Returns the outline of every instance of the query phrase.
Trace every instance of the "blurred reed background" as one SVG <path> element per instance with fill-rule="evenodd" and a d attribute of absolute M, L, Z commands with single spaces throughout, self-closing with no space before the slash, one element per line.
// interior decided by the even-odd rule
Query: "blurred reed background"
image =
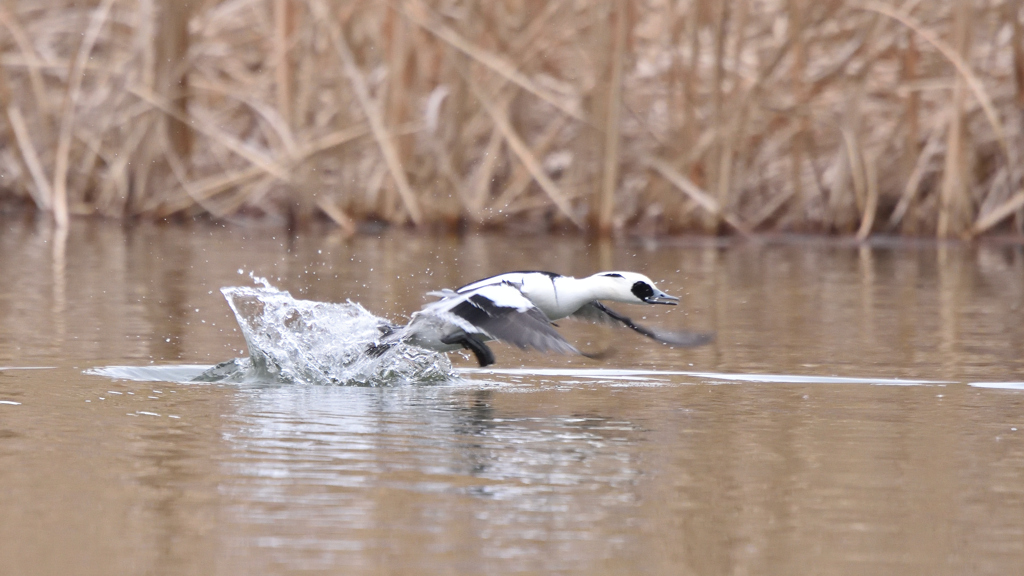
<path fill-rule="evenodd" d="M 1020 150 L 1024 76 L 1021 0 L 645 0 L 349 1 L 301 0 L 0 0 L 0 202 L 8 212 L 32 205 L 65 226 L 70 215 L 94 215 L 118 219 L 271 218 L 296 227 L 326 217 L 350 232 L 366 221 L 426 227 L 567 228 L 604 233 L 738 233 L 788 231 L 867 235 L 874 233 L 951 236 L 1022 231 L 1024 215 Z"/>

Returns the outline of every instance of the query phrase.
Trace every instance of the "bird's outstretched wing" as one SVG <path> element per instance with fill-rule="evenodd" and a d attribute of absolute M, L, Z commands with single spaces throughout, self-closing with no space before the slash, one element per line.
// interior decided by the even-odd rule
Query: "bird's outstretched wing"
<path fill-rule="evenodd" d="M 621 324 L 649 338 L 667 345 L 678 347 L 694 347 L 704 345 L 714 340 L 714 333 L 707 333 L 687 331 L 667 331 L 649 328 L 635 323 L 629 318 L 607 307 L 598 301 L 594 301 L 584 306 L 570 317 L 595 323 L 616 324 Z"/>
<path fill-rule="evenodd" d="M 480 333 L 497 340 L 505 341 L 522 349 L 531 348 L 543 351 L 578 354 L 577 350 L 556 331 L 544 313 L 536 307 L 513 286 L 506 284 L 486 286 L 445 298 L 429 305 L 424 309 L 446 318 L 469 334 Z"/>

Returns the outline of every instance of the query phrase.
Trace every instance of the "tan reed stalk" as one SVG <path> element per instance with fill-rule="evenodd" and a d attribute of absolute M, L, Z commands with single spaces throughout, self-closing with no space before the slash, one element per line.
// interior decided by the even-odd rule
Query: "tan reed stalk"
<path fill-rule="evenodd" d="M 289 126 L 293 121 L 292 112 L 293 108 L 292 99 L 293 71 L 292 62 L 290 56 L 291 41 L 295 23 L 295 6 L 293 0 L 273 0 L 274 22 L 274 29 L 275 97 L 278 113 Z"/>
<path fill-rule="evenodd" d="M 1024 7 L 1024 0 L 1007 0 L 1005 4 L 1005 11 L 1002 17 L 1011 22 L 1012 31 L 1011 42 L 1013 57 L 1013 68 L 1015 84 L 1015 99 L 1018 106 L 1024 108 L 1024 28 L 1020 20 L 1021 11 Z"/>
<path fill-rule="evenodd" d="M 757 230 L 765 222 L 774 216 L 793 196 L 795 192 L 792 188 L 788 188 L 780 193 L 776 193 L 749 221 L 748 225 L 750 230 Z"/>
<path fill-rule="evenodd" d="M 1000 204 L 993 209 L 990 204 L 998 190 L 1005 189 L 1009 194 L 1021 182 L 1024 169 L 1019 162 L 1013 161 L 1019 156 L 1019 142 L 1010 138 L 1007 142 L 1008 148 L 1007 163 L 992 180 L 990 191 L 978 211 L 977 218 L 971 228 L 971 235 L 983 233 L 1010 215 L 1014 215 L 1014 228 L 1018 235 L 1024 234 L 1024 190 L 1019 190 L 1009 198 L 999 197 Z M 1024 107 L 1024 29 L 1020 21 L 1020 13 L 1024 3 L 1020 0 L 1008 0 L 1003 7 L 1003 19 L 1011 22 L 1011 36 L 1010 41 L 1013 58 L 1012 62 L 1015 84 L 1015 99 L 1018 109 L 1015 116 L 1022 118 L 1019 108 Z"/>
<path fill-rule="evenodd" d="M 745 235 L 750 234 L 749 229 L 745 224 L 732 214 L 725 212 L 713 197 L 705 191 L 701 189 L 688 178 L 674 169 L 671 164 L 660 158 L 653 157 L 646 160 L 647 164 L 702 208 L 715 217 L 719 217 L 739 232 Z"/>
<path fill-rule="evenodd" d="M 613 14 L 612 39 L 606 101 L 607 110 L 604 129 L 605 135 L 602 163 L 602 174 L 597 223 L 597 231 L 603 235 L 611 233 L 616 189 L 618 184 L 619 172 L 621 132 L 621 108 L 624 55 L 626 49 L 629 12 L 629 7 L 626 0 L 616 0 L 613 4 Z"/>
<path fill-rule="evenodd" d="M 45 212 L 51 211 L 53 194 L 37 152 L 24 119 L 18 107 L 12 104 L 7 107 L 7 117 L 15 137 L 19 151 L 35 185 L 35 188 L 29 187 L 30 193 L 38 208 Z"/>
<path fill-rule="evenodd" d="M 194 183 L 190 181 L 188 174 L 188 170 L 185 164 L 175 151 L 168 138 L 166 133 L 159 133 L 161 147 L 172 173 L 180 186 L 202 209 L 216 217 L 223 217 L 228 215 L 220 212 L 215 204 L 208 202 L 203 198 L 200 198 L 198 192 L 194 187 Z"/>
<path fill-rule="evenodd" d="M 958 49 L 944 42 L 920 23 L 905 14 L 894 11 L 889 7 L 877 2 L 869 1 L 863 5 L 863 9 L 874 11 L 894 19 L 912 29 L 933 46 L 955 67 L 980 104 L 990 125 L 994 131 L 1005 154 L 1009 155 L 1005 132 L 988 92 L 971 69 Z M 963 34 L 968 34 L 963 41 L 965 50 L 969 41 L 969 25 L 973 17 L 972 3 L 954 1 L 954 26 L 963 26 Z"/>
<path fill-rule="evenodd" d="M 336 224 L 342 229 L 345 237 L 352 237 L 357 231 L 357 224 L 349 215 L 326 196 L 317 196 L 317 207 L 321 210 Z"/>
<path fill-rule="evenodd" d="M 177 212 L 187 209 L 196 203 L 200 203 L 220 193 L 236 187 L 247 185 L 250 181 L 269 173 L 263 166 L 254 165 L 246 168 L 223 174 L 216 174 L 210 177 L 192 182 L 189 190 L 181 197 L 163 202 L 161 207 L 155 209 L 157 218 L 165 218 Z M 336 132 L 308 143 L 297 149 L 294 155 L 294 162 L 299 163 L 318 153 L 324 152 L 370 134 L 369 128 L 364 125 L 358 125 Z M 410 126 L 396 132 L 400 133 L 409 132 Z M 412 131 L 419 127 L 411 127 Z"/>
<path fill-rule="evenodd" d="M 69 71 L 69 77 L 62 116 L 54 169 L 53 200 L 53 217 L 59 229 L 66 229 L 69 223 L 67 180 L 70 150 L 75 120 L 76 107 L 80 97 L 85 64 L 98 38 L 115 0 L 105 0 L 94 10 L 89 26 L 84 35 L 72 67 Z"/>
<path fill-rule="evenodd" d="M 689 42 L 689 57 L 682 80 L 684 85 L 683 90 L 682 114 L 684 118 L 681 137 L 685 144 L 691 144 L 698 139 L 700 131 L 696 121 L 697 107 L 697 89 L 701 82 L 699 71 L 701 54 L 700 31 L 700 23 L 703 13 L 706 8 L 704 2 L 693 2 L 691 6 L 690 13 L 686 15 L 682 42 Z"/>
<path fill-rule="evenodd" d="M 877 170 L 877 161 L 874 159 L 861 153 L 859 155 L 863 169 L 866 188 L 866 199 L 859 229 L 856 235 L 858 242 L 864 242 L 871 232 L 876 216 L 878 207 L 879 191 L 878 175 Z"/>
<path fill-rule="evenodd" d="M 749 110 L 747 94 L 737 83 L 728 95 L 723 94 L 723 98 L 728 105 L 725 119 L 725 131 L 722 137 L 722 152 L 718 170 L 718 186 L 717 195 L 719 204 L 726 208 L 732 205 L 733 195 L 734 172 L 742 171 L 742 165 L 737 165 L 736 159 L 744 154 L 744 144 L 745 124 Z M 736 68 L 744 49 L 746 36 L 742 33 L 734 32 L 731 47 L 726 57 Z M 750 3 L 746 0 L 738 0 L 734 17 L 735 30 L 746 30 Z M 735 179 L 742 181 L 741 177 Z"/>
<path fill-rule="evenodd" d="M 187 120 L 188 102 L 188 58 L 189 44 L 188 23 L 191 12 L 190 3 L 176 0 L 165 0 L 161 3 L 157 32 L 155 53 L 157 58 L 157 89 L 162 98 L 178 113 L 173 116 L 166 117 L 164 126 L 170 143 L 175 153 L 184 158 L 190 157 L 192 146 L 192 134 Z"/>
<path fill-rule="evenodd" d="M 843 128 L 842 135 L 844 140 L 847 163 L 850 168 L 850 174 L 853 185 L 854 194 L 858 211 L 863 212 L 865 208 L 867 192 L 866 173 L 859 138 L 854 128 Z"/>
<path fill-rule="evenodd" d="M 191 109 L 189 116 L 184 114 L 175 108 L 172 104 L 161 97 L 141 89 L 132 89 L 131 92 L 167 115 L 183 123 L 190 123 L 193 129 L 205 135 L 241 157 L 246 159 L 266 172 L 283 181 L 289 181 L 288 171 L 271 157 L 240 140 L 218 127 L 212 116 L 196 106 Z"/>
<path fill-rule="evenodd" d="M 394 10 L 386 10 L 387 18 L 383 26 L 385 30 L 383 41 L 385 52 L 384 58 L 388 66 L 387 83 L 383 86 L 384 94 L 380 99 L 384 104 L 384 118 L 387 124 L 393 126 L 410 121 L 411 76 L 410 32 L 408 22 Z M 412 151 L 409 139 L 402 139 L 393 143 L 399 160 L 404 165 L 408 165 Z"/>
<path fill-rule="evenodd" d="M 326 27 L 333 46 L 342 63 L 343 68 L 361 108 L 367 119 L 394 182 L 397 187 L 404 206 L 413 224 L 420 225 L 424 222 L 417 198 L 410 185 L 396 148 L 387 130 L 377 103 L 371 96 L 364 76 L 357 65 L 355 59 L 338 23 L 332 18 L 327 6 L 322 0 L 313 0 L 312 5 L 314 14 Z"/>
<path fill-rule="evenodd" d="M 727 166 L 731 161 L 727 142 L 730 123 L 723 114 L 725 106 L 725 89 L 724 84 L 726 79 L 725 66 L 727 26 L 730 17 L 729 2 L 719 2 L 714 6 L 713 21 L 713 56 L 711 84 L 712 96 L 712 116 L 717 135 L 712 154 L 708 159 L 709 179 L 709 188 L 715 196 L 719 206 L 724 206 L 726 202 L 725 196 L 729 186 L 729 170 Z M 715 232 L 719 226 L 719 214 L 709 214 L 710 218 L 705 219 L 703 225 L 708 232 Z"/>
<path fill-rule="evenodd" d="M 569 199 L 544 171 L 540 163 L 509 122 L 507 114 L 500 110 L 486 98 L 472 80 L 467 77 L 467 82 L 480 103 L 486 110 L 494 123 L 515 155 L 531 174 L 533 178 L 547 195 L 550 200 L 567 219 L 578 227 L 583 228 L 583 224 L 576 215 Z"/>
<path fill-rule="evenodd" d="M 132 162 L 138 160 L 137 152 L 147 134 L 153 132 L 154 117 L 148 116 L 137 122 L 117 145 L 117 152 L 108 164 L 105 177 L 100 185 L 96 205 L 100 213 L 114 217 L 125 214 L 133 186 L 140 197 L 144 197 L 139 191 L 139 186 L 145 186 L 146 180 L 139 177 L 139 170 L 132 170 Z"/>
<path fill-rule="evenodd" d="M 979 218 L 972 228 L 971 233 L 977 235 L 984 233 L 1005 219 L 1014 214 L 1022 208 L 1024 208 L 1024 191 L 1019 191 L 1004 203 L 987 214 Z"/>
<path fill-rule="evenodd" d="M 528 77 L 517 70 L 515 65 L 508 62 L 500 56 L 487 51 L 476 46 L 466 40 L 451 28 L 430 20 L 426 6 L 420 0 L 413 0 L 402 5 L 404 14 L 418 25 L 476 61 L 493 70 L 537 97 L 547 102 L 564 113 L 578 120 L 587 121 L 580 111 L 569 105 L 540 87 Z"/>
<path fill-rule="evenodd" d="M 950 105 L 950 126 L 947 137 L 945 164 L 940 192 L 940 204 L 936 234 L 941 238 L 964 234 L 968 216 L 969 204 L 968 193 L 969 179 L 964 155 L 966 135 L 964 108 L 966 93 L 964 77 L 958 74 L 956 80 Z M 972 12 L 971 4 L 967 2 L 958 2 L 954 7 L 954 46 L 961 58 L 966 56 Z"/>
<path fill-rule="evenodd" d="M 1024 0 L 1009 0 L 1006 5 L 1006 17 L 1013 22 L 1012 35 L 1014 69 L 1016 84 L 1016 102 L 1018 109 L 1024 109 L 1024 27 L 1021 23 L 1020 18 L 1021 11 L 1024 6 Z M 1024 234 L 1024 202 L 1014 212 L 1014 223 L 1017 234 Z M 1017 164 L 1011 171 L 1012 182 L 1020 182 L 1022 178 L 1021 174 L 1024 169 Z M 1017 154 L 1008 158 L 1008 162 L 1016 162 Z M 1018 195 L 1024 195 L 1024 189 Z M 975 226 L 975 234 L 979 227 Z"/>
<path fill-rule="evenodd" d="M 792 137 L 790 163 L 790 184 L 793 188 L 797 212 L 795 216 L 796 228 L 805 230 L 809 199 L 804 189 L 802 176 L 804 152 L 802 135 L 808 129 L 806 113 L 802 111 L 806 104 L 807 92 L 805 81 L 807 73 L 807 49 L 804 39 L 804 23 L 806 12 L 806 0 L 788 0 L 787 11 L 789 22 L 788 33 L 792 47 L 793 62 L 790 73 L 792 98 L 797 109 L 800 128 Z"/>
<path fill-rule="evenodd" d="M 931 160 L 942 150 L 941 136 L 945 133 L 946 125 L 945 120 L 935 124 L 925 145 L 918 155 L 912 171 L 906 180 L 901 197 L 891 215 L 888 225 L 888 229 L 893 230 L 901 223 L 913 203 L 925 174 L 926 169 Z"/>
<path fill-rule="evenodd" d="M 484 149 L 483 160 L 471 176 L 466 204 L 468 215 L 473 222 L 480 223 L 484 220 L 484 211 L 494 175 L 503 141 L 501 131 L 495 126 Z"/>
<path fill-rule="evenodd" d="M 921 153 L 920 135 L 921 93 L 919 89 L 907 88 L 903 103 L 903 113 L 901 121 L 905 123 L 900 164 L 900 177 L 908 184 L 921 172 L 916 170 Z M 913 86 L 919 77 L 920 52 L 914 35 L 908 30 L 903 32 L 906 39 L 906 46 L 901 50 L 900 67 L 900 82 L 903 87 Z M 887 227 L 890 231 L 895 229 L 916 193 L 917 182 L 912 189 L 906 186 L 900 204 L 906 198 L 906 204 L 900 211 L 900 205 L 892 212 Z M 908 229 L 911 224 L 907 224 L 904 229 Z"/>
<path fill-rule="evenodd" d="M 10 33 L 26 62 L 35 105 L 38 110 L 40 118 L 44 119 L 45 124 L 49 124 L 52 113 L 52 108 L 49 91 L 46 90 L 42 74 L 43 63 L 37 54 L 26 32 L 20 22 L 4 5 L 0 3 L 0 24 Z"/>
<path fill-rule="evenodd" d="M 533 179 L 531 174 L 524 164 L 520 163 L 516 166 L 507 186 L 490 205 L 491 219 L 496 218 L 522 194 L 526 191 Z M 547 126 L 545 130 L 538 138 L 534 146 L 530 151 L 533 156 L 539 158 L 547 154 L 555 143 L 556 139 L 568 123 L 566 116 L 560 116 Z"/>

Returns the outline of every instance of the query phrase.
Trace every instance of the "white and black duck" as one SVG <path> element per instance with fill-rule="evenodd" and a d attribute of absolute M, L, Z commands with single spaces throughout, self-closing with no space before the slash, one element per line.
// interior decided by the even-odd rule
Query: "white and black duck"
<path fill-rule="evenodd" d="M 473 352 L 481 367 L 494 363 L 494 354 L 485 343 L 490 340 L 501 340 L 520 347 L 563 353 L 581 353 L 554 329 L 553 321 L 568 317 L 593 322 L 623 325 L 651 339 L 670 346 L 693 347 L 710 342 L 714 335 L 705 333 L 661 331 L 642 326 L 602 304 L 601 300 L 627 303 L 675 305 L 679 299 L 659 290 L 647 276 L 632 272 L 601 272 L 585 278 L 577 278 L 544 271 L 521 271 L 501 274 L 473 282 L 457 289 L 428 293 L 441 298 L 416 312 L 405 327 L 387 327 L 381 341 L 370 348 L 370 354 L 379 354 L 398 341 L 434 351 L 447 352 L 464 348 Z"/>

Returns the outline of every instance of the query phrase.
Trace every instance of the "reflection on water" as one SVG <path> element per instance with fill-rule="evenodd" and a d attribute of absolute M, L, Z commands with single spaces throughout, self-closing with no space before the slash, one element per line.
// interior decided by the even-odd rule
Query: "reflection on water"
<path fill-rule="evenodd" d="M 328 568 L 342 558 L 320 558 L 322 551 L 372 550 L 393 555 L 410 568 L 424 550 L 401 551 L 396 543 L 428 540 L 435 555 L 471 550 L 478 562 L 502 562 L 507 570 L 568 569 L 610 554 L 600 549 L 626 544 L 628 530 L 611 526 L 606 531 L 592 529 L 633 509 L 638 501 L 637 484 L 643 474 L 627 446 L 645 441 L 643 430 L 633 423 L 596 414 L 550 415 L 508 412 L 495 405 L 489 392 L 409 388 L 382 394 L 373 391 L 309 389 L 298 395 L 264 392 L 251 399 L 248 412 L 229 439 L 236 453 L 245 455 L 227 465 L 235 479 L 229 489 L 234 497 L 248 502 L 235 521 L 245 524 L 290 525 L 271 553 L 277 562 L 302 565 L 305 569 Z M 325 525 L 332 527 L 312 551 L 304 549 L 310 533 Z"/>
<path fill-rule="evenodd" d="M 590 245 L 583 239 L 384 237 L 344 241 L 326 236 L 289 241 L 266 230 L 74 227 L 60 255 L 46 230 L 5 223 L 0 250 L 0 574 L 423 573 L 761 574 L 832 573 L 1008 574 L 1024 563 L 1024 321 L 1024 253 L 1019 246 L 915 244 L 862 247 L 791 241 L 784 244 Z M 217 362 L 244 355 L 245 343 L 218 289 L 247 282 L 237 270 L 252 271 L 307 300 L 357 303 L 396 322 L 420 307 L 424 292 L 510 269 L 549 268 L 579 276 L 600 269 L 641 269 L 669 292 L 684 294 L 683 307 L 647 312 L 646 324 L 718 333 L 712 346 L 683 351 L 657 346 L 636 335 L 564 321 L 559 329 L 582 348 L 603 353 L 607 360 L 546 356 L 503 347 L 498 367 L 478 370 L 471 359 L 450 355 L 459 377 L 436 385 L 383 387 L 185 383 Z M 646 311 L 622 306 L 638 318 Z"/>

